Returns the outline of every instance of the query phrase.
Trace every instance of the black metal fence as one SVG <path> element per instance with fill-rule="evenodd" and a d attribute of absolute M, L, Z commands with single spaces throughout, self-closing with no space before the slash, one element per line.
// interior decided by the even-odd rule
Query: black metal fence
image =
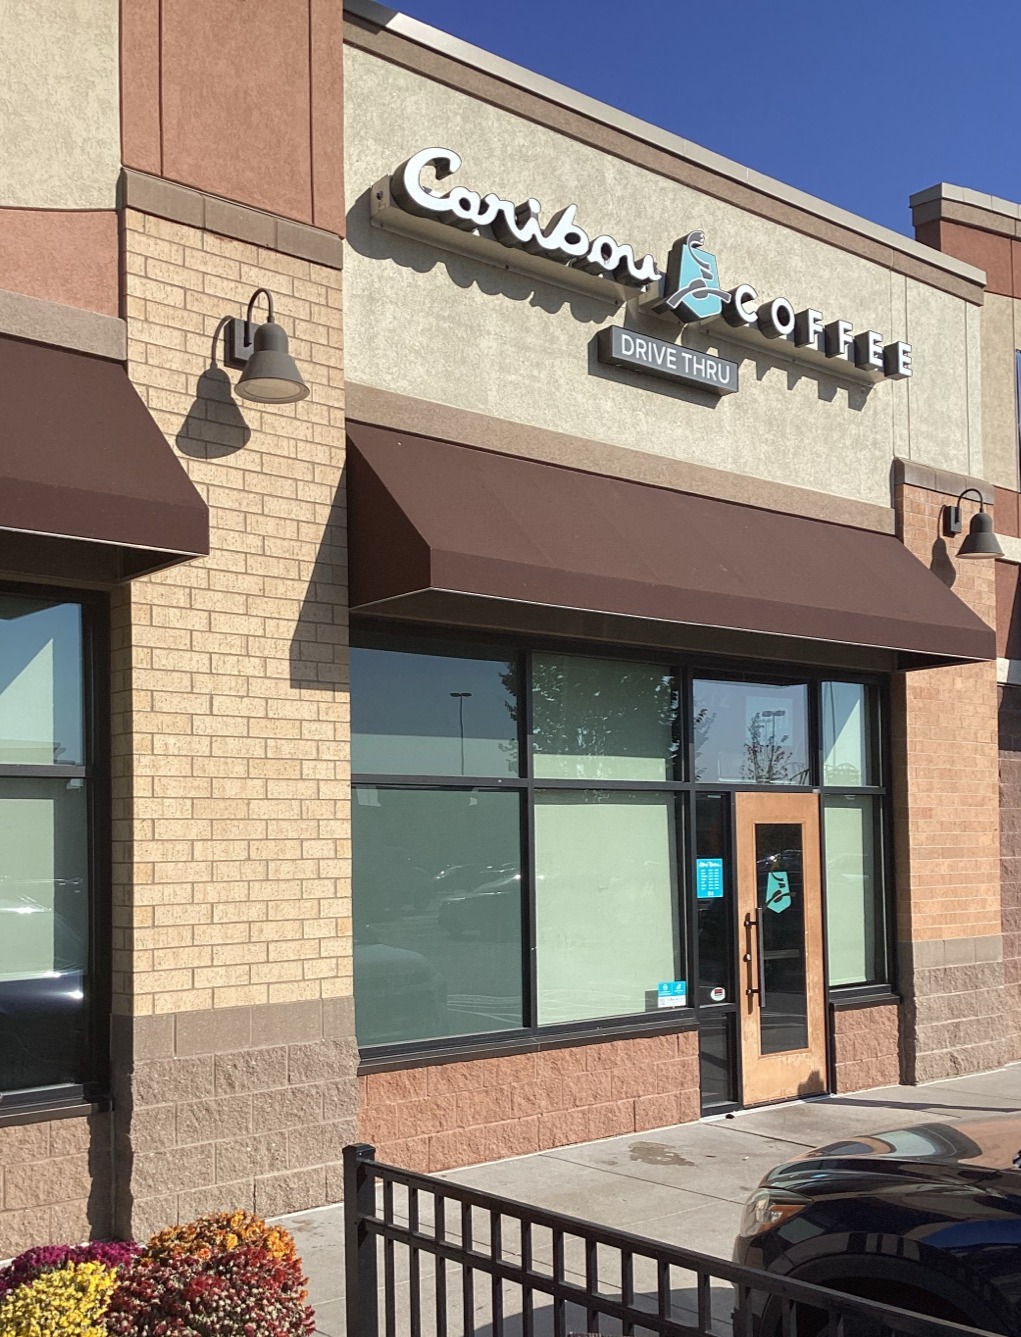
<path fill-rule="evenodd" d="M 579 1333 L 645 1337 L 891 1337 L 973 1337 L 976 1330 L 743 1267 L 736 1264 L 377 1162 L 371 1145 L 344 1148 L 347 1337 L 567 1337 Z"/>

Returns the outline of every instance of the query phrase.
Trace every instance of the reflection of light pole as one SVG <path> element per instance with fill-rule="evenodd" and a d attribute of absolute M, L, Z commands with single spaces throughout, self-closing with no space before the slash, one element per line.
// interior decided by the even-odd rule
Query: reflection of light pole
<path fill-rule="evenodd" d="M 465 774 L 464 728 L 463 717 L 463 700 L 472 697 L 472 692 L 463 691 L 465 692 L 450 692 L 451 697 L 458 700 L 459 716 L 460 749 L 461 765 L 461 774 Z"/>
<path fill-rule="evenodd" d="M 776 728 L 776 719 L 785 717 L 787 711 L 783 710 L 768 710 L 761 712 L 762 718 L 772 720 L 771 731 L 770 757 L 768 770 L 770 779 L 772 779 L 772 769 L 775 762 L 776 748 L 775 734 Z"/>

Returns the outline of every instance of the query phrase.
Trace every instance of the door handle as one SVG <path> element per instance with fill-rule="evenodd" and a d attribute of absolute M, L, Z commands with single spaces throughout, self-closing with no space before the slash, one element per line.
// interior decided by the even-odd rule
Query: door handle
<path fill-rule="evenodd" d="M 750 939 L 753 929 L 755 938 L 755 952 L 757 965 L 758 987 L 753 987 L 749 984 L 745 991 L 748 998 L 758 995 L 760 1008 L 765 1008 L 766 1000 L 764 973 L 764 952 L 761 931 L 760 917 L 746 913 L 744 923 L 748 948 L 745 953 L 744 960 L 750 965 L 752 959 Z"/>

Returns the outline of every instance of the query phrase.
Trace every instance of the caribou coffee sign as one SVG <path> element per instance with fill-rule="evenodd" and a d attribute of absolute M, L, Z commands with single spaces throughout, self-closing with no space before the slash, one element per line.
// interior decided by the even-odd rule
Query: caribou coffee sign
<path fill-rule="evenodd" d="M 488 231 L 504 245 L 543 255 L 553 261 L 641 289 L 660 280 L 661 274 L 652 255 L 646 255 L 638 262 L 633 248 L 603 233 L 593 237 L 574 221 L 578 206 L 571 204 L 554 215 L 545 226 L 540 220 L 542 205 L 533 197 L 518 205 L 491 192 L 483 196 L 460 185 L 441 195 L 421 184 L 422 173 L 429 167 L 441 181 L 460 169 L 462 160 L 452 149 L 428 148 L 413 155 L 390 180 L 392 197 L 409 213 L 435 218 L 467 231 Z"/>
<path fill-rule="evenodd" d="M 912 375 L 911 345 L 902 341 L 886 343 L 876 330 L 857 331 L 847 319 L 829 319 L 815 307 L 799 310 L 784 296 L 762 301 L 753 285 L 743 281 L 728 289 L 722 285 L 715 255 L 706 249 L 704 232 L 693 230 L 674 243 L 664 272 L 649 253 L 638 259 L 634 247 L 605 233 L 591 234 L 576 221 L 577 205 L 569 204 L 543 222 L 543 205 L 534 197 L 517 204 L 492 192 L 481 194 L 460 184 L 443 193 L 424 185 L 421 178 L 428 169 L 442 182 L 461 169 L 462 160 L 454 150 L 438 147 L 423 149 L 407 160 L 389 181 L 393 201 L 407 213 L 437 221 L 550 260 L 630 287 L 643 294 L 642 308 L 685 323 L 724 320 L 729 326 L 771 340 L 788 342 L 808 357 L 847 363 L 878 378 L 903 379 Z M 637 336 L 630 342 L 618 331 L 598 344 L 602 360 L 706 385 L 702 376 L 688 376 L 682 356 L 668 357 L 665 342 Z M 713 362 L 721 373 L 734 364 L 706 356 L 705 369 Z"/>

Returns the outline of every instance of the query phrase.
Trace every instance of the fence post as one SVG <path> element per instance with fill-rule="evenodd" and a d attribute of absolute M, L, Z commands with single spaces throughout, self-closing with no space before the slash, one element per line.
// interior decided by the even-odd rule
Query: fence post
<path fill-rule="evenodd" d="M 378 1337 L 378 1308 L 376 1254 L 377 1248 L 376 1238 L 365 1224 L 365 1218 L 375 1216 L 375 1180 L 372 1167 L 375 1159 L 375 1148 L 367 1144 L 346 1145 L 343 1150 L 344 1187 L 345 1254 L 347 1337 Z"/>

